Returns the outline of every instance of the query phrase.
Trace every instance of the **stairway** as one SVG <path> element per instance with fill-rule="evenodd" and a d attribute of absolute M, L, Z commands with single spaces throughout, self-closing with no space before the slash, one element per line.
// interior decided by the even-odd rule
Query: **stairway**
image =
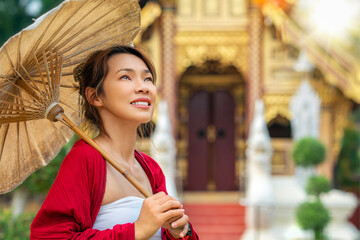
<path fill-rule="evenodd" d="M 185 212 L 190 218 L 190 220 L 199 236 L 200 240 L 239 240 L 241 236 L 245 230 L 245 207 L 235 203 L 228 203 L 224 204 L 216 203 L 209 204 L 197 203 L 184 203 Z"/>

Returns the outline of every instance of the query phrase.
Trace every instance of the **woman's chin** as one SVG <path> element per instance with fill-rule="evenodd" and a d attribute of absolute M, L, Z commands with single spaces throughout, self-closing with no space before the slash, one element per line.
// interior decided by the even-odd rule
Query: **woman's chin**
<path fill-rule="evenodd" d="M 142 124 L 144 124 L 149 122 L 153 119 L 150 117 L 144 117 L 136 119 L 136 123 L 137 121 L 139 125 Z"/>

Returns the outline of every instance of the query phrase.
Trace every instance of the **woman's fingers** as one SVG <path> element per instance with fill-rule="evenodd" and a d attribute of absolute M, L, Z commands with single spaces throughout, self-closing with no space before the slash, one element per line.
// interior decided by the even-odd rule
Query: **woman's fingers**
<path fill-rule="evenodd" d="M 168 201 L 175 200 L 173 201 L 177 201 L 177 200 L 169 195 L 167 195 L 163 192 L 159 192 L 148 198 L 147 199 L 151 201 L 156 201 L 157 204 L 161 205 Z"/>
<path fill-rule="evenodd" d="M 168 221 L 169 219 L 176 218 L 180 218 L 184 215 L 184 211 L 186 210 L 182 209 L 171 209 L 173 210 L 169 210 L 163 213 L 162 214 L 162 219 L 163 217 L 164 221 Z"/>
<path fill-rule="evenodd" d="M 187 215 L 183 214 L 181 217 L 174 221 L 173 221 L 171 225 L 167 227 L 165 226 L 166 230 L 167 228 L 173 237 L 174 236 L 176 238 L 181 238 L 185 237 L 189 229 L 189 223 L 188 225 L 189 218 Z"/>
<path fill-rule="evenodd" d="M 171 227 L 175 229 L 181 227 L 185 225 L 187 225 L 188 221 L 189 221 L 189 217 L 187 215 L 183 214 L 184 215 L 180 218 L 176 220 L 171 223 Z"/>
<path fill-rule="evenodd" d="M 182 238 L 185 237 L 189 229 L 189 224 L 186 224 L 180 234 L 181 239 Z"/>
<path fill-rule="evenodd" d="M 159 192 L 155 194 L 154 194 L 148 198 L 151 198 L 155 200 L 156 200 L 166 195 L 164 192 Z"/>
<path fill-rule="evenodd" d="M 182 205 L 179 201 L 170 199 L 170 200 L 167 201 L 162 204 L 161 204 L 159 209 L 161 212 L 165 212 L 172 209 L 182 209 Z"/>
<path fill-rule="evenodd" d="M 168 195 L 167 195 L 163 192 L 159 192 L 150 197 L 151 198 L 146 199 L 147 202 L 151 202 L 149 203 L 154 206 L 156 205 L 159 207 L 158 210 L 158 211 L 163 212 L 167 211 L 171 209 L 176 209 L 181 208 L 183 207 L 181 203 L 176 199 Z"/>

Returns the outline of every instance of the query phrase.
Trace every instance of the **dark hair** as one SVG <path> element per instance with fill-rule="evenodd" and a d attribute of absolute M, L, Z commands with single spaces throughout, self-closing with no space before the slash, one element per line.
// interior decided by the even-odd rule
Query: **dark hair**
<path fill-rule="evenodd" d="M 85 93 L 86 88 L 89 87 L 96 89 L 95 94 L 99 96 L 104 94 L 103 83 L 104 85 L 104 80 L 108 73 L 109 69 L 108 65 L 108 61 L 111 56 L 118 54 L 130 54 L 134 55 L 138 57 L 145 63 L 153 77 L 153 82 L 155 85 L 156 75 L 154 66 L 150 59 L 144 54 L 141 50 L 126 46 L 114 46 L 104 50 L 100 50 L 96 51 L 89 55 L 85 62 L 81 64 L 74 69 L 74 75 L 75 81 L 79 81 L 79 93 L 82 99 L 80 104 L 82 109 L 81 108 L 81 113 L 85 118 L 88 121 L 106 134 L 104 129 L 102 120 L 96 107 L 89 103 L 86 98 Z M 143 137 L 144 135 L 144 131 L 148 131 L 148 129 L 152 127 L 147 124 L 141 124 L 138 130 L 139 135 Z"/>

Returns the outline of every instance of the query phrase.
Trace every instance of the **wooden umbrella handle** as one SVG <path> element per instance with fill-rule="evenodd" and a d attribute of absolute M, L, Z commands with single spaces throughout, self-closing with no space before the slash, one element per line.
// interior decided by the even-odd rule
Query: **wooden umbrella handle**
<path fill-rule="evenodd" d="M 97 150 L 105 159 L 107 161 L 125 177 L 133 186 L 143 194 L 146 198 L 151 196 L 152 194 L 149 193 L 133 176 L 131 176 L 129 172 L 118 164 L 118 162 L 102 148 L 78 127 L 64 114 L 60 113 L 61 120 L 60 121 L 62 120 L 78 135 L 86 142 Z"/>

